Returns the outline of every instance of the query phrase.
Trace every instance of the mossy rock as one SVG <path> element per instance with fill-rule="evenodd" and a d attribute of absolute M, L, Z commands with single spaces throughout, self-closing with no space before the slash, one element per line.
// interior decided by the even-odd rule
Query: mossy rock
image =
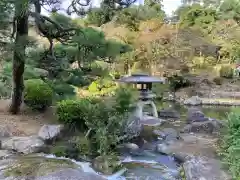
<path fill-rule="evenodd" d="M 94 159 L 93 164 L 93 168 L 97 171 L 102 173 L 105 174 L 109 175 L 112 174 L 122 168 L 122 165 L 118 157 L 113 155 L 111 156 L 99 156 Z"/>
<path fill-rule="evenodd" d="M 84 159 L 86 158 L 83 158 L 91 155 L 91 151 L 90 142 L 88 139 L 81 135 L 77 136 L 74 136 L 69 139 L 71 140 L 65 141 L 59 141 L 49 148 L 49 153 L 52 154 L 56 155 L 58 157 L 66 157 L 77 160 Z"/>
<path fill-rule="evenodd" d="M 6 169 L 4 174 L 8 177 L 12 177 L 39 176 L 43 176 L 56 171 L 63 169 L 69 168 L 74 169 L 79 168 L 78 166 L 69 160 L 61 159 L 57 159 L 33 156 L 24 156 L 20 157 L 15 161 L 7 168 Z"/>

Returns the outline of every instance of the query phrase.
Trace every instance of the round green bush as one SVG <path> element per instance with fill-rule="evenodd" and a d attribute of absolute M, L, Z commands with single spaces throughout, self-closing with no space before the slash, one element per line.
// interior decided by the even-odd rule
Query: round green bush
<path fill-rule="evenodd" d="M 92 115 L 94 115 L 96 110 L 95 106 L 93 105 L 99 102 L 97 99 L 83 98 L 84 99 L 70 100 L 72 99 L 64 100 L 63 100 L 57 103 L 57 107 L 56 114 L 57 112 L 59 122 L 60 122 L 72 127 L 75 127 L 80 130 L 86 130 L 87 128 L 85 122 L 92 118 Z"/>
<path fill-rule="evenodd" d="M 224 65 L 226 66 L 222 66 L 220 70 L 220 77 L 226 78 L 230 79 L 233 78 L 234 72 L 232 67 L 230 66 Z"/>
<path fill-rule="evenodd" d="M 30 107 L 37 110 L 44 110 L 51 105 L 53 96 L 53 91 L 49 85 L 42 80 L 40 79 L 30 79 L 25 81 L 24 100 L 25 104 Z"/>

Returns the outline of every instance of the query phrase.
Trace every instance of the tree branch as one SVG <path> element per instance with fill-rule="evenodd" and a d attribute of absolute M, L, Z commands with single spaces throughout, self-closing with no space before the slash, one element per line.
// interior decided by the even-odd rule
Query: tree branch
<path fill-rule="evenodd" d="M 48 39 L 49 43 L 50 43 L 49 50 L 52 55 L 54 54 L 53 51 L 53 39 L 55 39 L 60 42 L 64 44 L 69 40 L 71 36 L 75 35 L 77 30 L 79 31 L 79 29 L 73 28 L 64 28 L 59 24 L 50 18 L 46 16 L 40 14 L 41 12 L 41 4 L 39 0 L 33 0 L 33 1 L 35 8 L 35 12 L 28 12 L 30 13 L 29 15 L 35 18 L 35 23 L 38 29 L 40 34 Z M 51 27 L 52 25 L 53 29 Z"/>

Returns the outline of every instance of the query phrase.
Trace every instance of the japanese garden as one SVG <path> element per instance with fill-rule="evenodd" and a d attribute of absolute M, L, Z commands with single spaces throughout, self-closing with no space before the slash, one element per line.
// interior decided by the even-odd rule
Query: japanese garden
<path fill-rule="evenodd" d="M 240 180 L 240 174 L 240 26 L 240 0 L 181 0 L 181 5 L 170 14 L 166 12 L 164 0 L 101 0 L 98 6 L 94 0 L 0 0 L 0 108 L 0 179 L 5 180 L 207 180 Z"/>

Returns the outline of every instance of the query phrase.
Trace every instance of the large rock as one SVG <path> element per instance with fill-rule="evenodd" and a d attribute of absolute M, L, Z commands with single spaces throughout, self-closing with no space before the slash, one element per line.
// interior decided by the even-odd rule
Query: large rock
<path fill-rule="evenodd" d="M 5 159 L 12 156 L 13 155 L 11 151 L 7 150 L 0 150 L 0 160 Z"/>
<path fill-rule="evenodd" d="M 210 157 L 215 157 L 216 153 L 215 152 L 216 150 L 214 144 L 218 143 L 217 142 L 217 138 L 214 138 L 208 135 L 200 134 L 193 134 L 195 135 L 187 134 L 182 134 L 181 136 L 181 140 L 175 142 L 170 144 L 163 143 L 157 145 L 157 152 L 169 155 L 172 155 L 178 159 L 182 159 L 184 161 L 188 159 L 190 157 L 194 155 L 198 155 Z"/>
<path fill-rule="evenodd" d="M 153 133 L 157 136 L 164 140 L 166 141 L 164 142 L 168 142 L 178 140 L 180 138 L 179 134 L 175 129 L 171 128 L 165 128 L 161 130 L 154 130 Z"/>
<path fill-rule="evenodd" d="M 98 175 L 92 173 L 82 172 L 81 170 L 73 169 L 63 169 L 65 170 L 60 170 L 56 172 L 50 173 L 47 175 L 39 177 L 36 177 L 35 180 L 106 180 L 106 179 Z"/>
<path fill-rule="evenodd" d="M 167 144 L 163 143 L 159 144 L 158 144 L 156 148 L 157 152 L 168 155 L 171 155 L 172 154 L 172 150 L 171 149 Z"/>
<path fill-rule="evenodd" d="M 14 126 L 12 125 L 3 125 L 5 126 L 0 126 L 0 138 L 4 138 L 14 136 L 22 135 L 25 133 L 20 131 Z"/>
<path fill-rule="evenodd" d="M 164 118 L 172 118 L 176 119 L 180 118 L 180 114 L 175 110 L 171 109 L 162 109 L 164 110 L 160 110 L 158 113 L 159 117 Z"/>
<path fill-rule="evenodd" d="M 126 143 L 122 146 L 125 146 L 123 147 L 131 151 L 135 151 L 139 149 L 139 146 L 137 144 L 131 143 Z"/>
<path fill-rule="evenodd" d="M 142 131 L 143 130 L 143 126 L 141 122 L 141 119 L 140 118 L 133 115 L 131 116 L 130 116 L 126 124 L 125 125 L 124 130 L 125 134 L 129 137 L 128 138 L 132 139 L 130 138 L 138 137 Z"/>
<path fill-rule="evenodd" d="M 202 103 L 201 97 L 200 99 L 198 96 L 192 96 L 192 97 L 184 101 L 184 105 L 190 105 L 195 106 L 203 104 Z"/>
<path fill-rule="evenodd" d="M 22 153 L 26 154 L 39 152 L 42 150 L 43 150 L 45 144 L 44 143 L 39 137 L 35 136 L 31 136 L 27 137 L 11 137 L 6 139 L 2 141 L 2 149 L 9 150 L 13 150 Z"/>
<path fill-rule="evenodd" d="M 203 112 L 199 110 L 194 108 L 190 108 L 188 111 L 187 116 L 187 123 L 197 122 L 201 122 L 206 121 L 210 118 L 205 117 L 205 116 Z"/>
<path fill-rule="evenodd" d="M 45 141 L 53 140 L 57 139 L 60 135 L 62 130 L 63 130 L 63 125 L 43 125 L 40 129 L 38 133 L 38 136 Z"/>
<path fill-rule="evenodd" d="M 203 133 L 212 134 L 216 132 L 219 132 L 220 130 L 223 126 L 223 124 L 216 120 L 210 119 L 210 120 L 202 122 L 194 122 L 185 126 L 182 131 L 182 132 L 187 133 Z"/>
<path fill-rule="evenodd" d="M 226 174 L 222 169 L 221 164 L 222 163 L 217 160 L 209 158 L 201 157 L 194 157 L 184 163 L 183 166 L 185 173 L 186 180 L 229 180 L 231 179 L 228 174 Z"/>
<path fill-rule="evenodd" d="M 74 163 L 69 160 L 59 159 L 48 158 L 35 156 L 27 156 L 23 157 L 19 157 L 13 160 L 9 159 L 0 161 L 0 180 L 25 180 L 29 179 L 34 180 L 105 180 L 100 176 L 92 173 L 88 173 L 84 172 L 81 168 Z"/>

